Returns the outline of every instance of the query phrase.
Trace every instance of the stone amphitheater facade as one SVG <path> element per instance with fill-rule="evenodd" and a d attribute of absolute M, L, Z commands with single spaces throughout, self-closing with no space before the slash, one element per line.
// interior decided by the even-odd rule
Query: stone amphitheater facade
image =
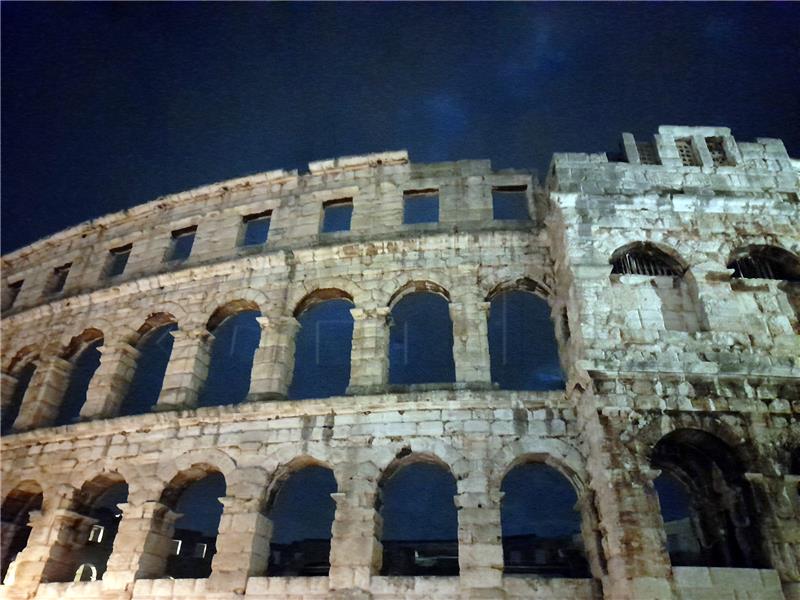
<path fill-rule="evenodd" d="M 800 599 L 800 460 L 800 293 L 792 278 L 743 276 L 730 262 L 744 255 L 794 272 L 800 247 L 800 165 L 776 138 L 737 143 L 727 128 L 664 126 L 648 145 L 624 133 L 622 155 L 557 153 L 542 185 L 527 171 L 493 171 L 488 160 L 414 165 L 402 151 L 310 163 L 308 173 L 272 171 L 179 193 L 71 228 L 3 257 L 2 408 L 9 409 L 21 369 L 35 361 L 12 433 L 2 438 L 2 495 L 42 493 L 41 509 L 30 512 L 28 543 L 11 564 L 0 598 L 119 599 L 447 598 Z M 381 576 L 381 531 L 375 504 L 381 475 L 399 462 L 419 459 L 445 464 L 457 482 L 459 576 Z M 574 487 L 591 578 L 578 579 L 503 574 L 500 482 L 513 464 L 542 461 L 560 471 Z M 737 544 L 758 554 L 755 566 L 672 566 L 654 481 L 670 453 L 660 451 L 663 440 L 707 454 L 709 503 L 732 517 Z M 312 463 L 332 468 L 338 487 L 328 577 L 270 577 L 266 570 L 271 526 L 263 504 L 287 472 Z M 566 383 L 562 391 L 501 390 L 492 385 L 487 328 L 488 301 L 496 290 L 528 289 L 548 302 Z M 388 382 L 388 315 L 399 296 L 423 288 L 446 296 L 453 327 L 454 384 L 395 387 Z M 354 304 L 350 384 L 346 396 L 292 401 L 285 398 L 293 371 L 297 308 L 314 297 L 331 297 L 334 292 Z M 172 580 L 162 577 L 175 514 L 164 500 L 164 489 L 181 487 L 210 470 L 224 475 L 227 490 L 210 577 Z M 261 331 L 246 403 L 196 408 L 213 340 L 213 324 L 241 310 L 259 310 Z M 76 508 L 87 489 L 122 479 L 130 489 L 107 570 L 101 580 L 69 582 L 59 579 L 73 549 L 85 543 L 89 520 Z M 156 408 L 146 415 L 118 416 L 119 405 L 135 369 L 140 338 L 164 314 L 179 325 Z M 52 426 L 79 348 L 102 337 L 102 363 L 91 379 L 77 424 Z M 421 225 L 403 224 L 404 191 L 437 190 L 439 222 Z M 530 220 L 493 220 L 492 191 L 499 188 L 525 189 Z M 320 233 L 324 203 L 351 197 L 353 209 L 350 231 Z M 254 248 L 241 246 L 243 217 L 272 211 L 268 243 Z M 174 231 L 197 227 L 191 255 L 181 263 L 164 261 Z M 612 267 L 627 256 L 655 257 L 673 271 L 647 274 Z M 124 273 L 107 277 L 108 250 L 131 245 Z M 50 293 L 55 269 L 71 263 L 61 291 Z"/>

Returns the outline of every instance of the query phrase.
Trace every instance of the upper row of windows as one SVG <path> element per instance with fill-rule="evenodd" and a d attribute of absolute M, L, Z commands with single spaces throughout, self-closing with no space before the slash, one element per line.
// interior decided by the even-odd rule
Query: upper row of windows
<path fill-rule="evenodd" d="M 439 198 L 437 189 L 405 190 L 403 209 L 403 224 L 439 223 Z M 493 188 L 493 215 L 496 220 L 530 220 L 526 186 L 503 186 Z M 269 234 L 272 210 L 243 215 L 237 247 L 256 247 L 266 244 Z M 321 233 L 330 233 L 350 231 L 353 208 L 353 198 L 342 198 L 323 202 L 323 216 L 321 224 Z M 170 245 L 164 257 L 164 263 L 179 263 L 188 259 L 191 253 L 197 229 L 195 225 L 172 231 Z M 130 243 L 109 250 L 102 277 L 108 279 L 121 275 L 126 267 L 133 247 Z M 54 268 L 42 294 L 46 297 L 60 293 L 64 288 L 72 262 Z M 13 305 L 23 285 L 23 279 L 9 283 L 6 310 Z"/>
<path fill-rule="evenodd" d="M 706 147 L 711 155 L 714 166 L 733 166 L 733 159 L 725 152 L 723 138 L 718 136 L 705 138 Z M 683 166 L 703 166 L 694 145 L 692 138 L 687 137 L 674 139 Z M 650 142 L 635 142 L 639 154 L 640 164 L 655 165 L 661 165 L 659 156 L 655 145 Z"/>

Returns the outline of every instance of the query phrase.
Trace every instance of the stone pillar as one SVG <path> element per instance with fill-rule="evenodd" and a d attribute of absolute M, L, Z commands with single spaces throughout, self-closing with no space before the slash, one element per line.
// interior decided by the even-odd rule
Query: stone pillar
<path fill-rule="evenodd" d="M 210 358 L 211 346 L 213 342 L 213 335 L 204 328 L 192 330 L 177 330 L 170 332 L 175 340 L 165 374 L 161 391 L 154 410 L 158 411 L 177 410 L 196 406 L 199 393 L 207 377 Z"/>
<path fill-rule="evenodd" d="M 282 316 L 274 318 L 264 317 L 256 317 L 261 329 L 261 335 L 259 345 L 255 353 L 252 371 L 250 389 L 247 397 L 247 401 L 264 401 L 278 399 L 285 399 L 292 377 L 294 365 L 295 343 L 295 336 L 300 323 L 293 316 Z"/>
<path fill-rule="evenodd" d="M 13 584 L 15 588 L 33 592 L 40 582 L 59 581 L 72 581 L 76 567 L 75 553 L 88 539 L 89 531 L 95 520 L 68 509 L 74 490 L 64 489 L 57 494 L 56 505 L 37 511 L 32 511 L 29 516 L 31 531 L 25 549 L 19 553 L 13 565 Z M 7 575 L 7 583 L 11 583 Z"/>
<path fill-rule="evenodd" d="M 388 354 L 389 336 L 389 330 L 387 321 L 390 311 L 388 307 L 366 308 L 354 308 L 350 310 L 354 320 L 351 355 L 350 378 L 347 393 L 351 395 L 376 393 L 383 393 L 388 382 L 389 360 Z"/>
<path fill-rule="evenodd" d="M 114 589 L 122 589 L 131 588 L 135 579 L 156 579 L 164 575 L 173 537 L 175 523 L 181 515 L 172 511 L 165 505 L 156 501 L 147 501 L 140 503 L 122 503 L 117 506 L 124 512 L 115 540 L 112 553 L 108 560 L 107 569 L 103 576 L 104 586 Z"/>
<path fill-rule="evenodd" d="M 50 355 L 39 359 L 38 364 L 23 398 L 22 405 L 14 426 L 14 430 L 23 431 L 51 425 L 56 419 L 60 405 L 69 382 L 72 366 L 70 362 L 56 355 Z"/>
<path fill-rule="evenodd" d="M 484 463 L 484 469 L 472 469 L 468 478 L 458 481 L 458 495 L 454 498 L 458 510 L 458 542 L 460 585 L 465 597 L 503 598 L 502 589 L 503 566 L 504 564 L 502 542 L 501 513 L 500 509 L 503 492 L 490 488 L 487 476 L 488 466 L 482 461 L 477 461 L 478 464 Z"/>
<path fill-rule="evenodd" d="M 379 573 L 381 567 L 382 545 L 380 541 L 383 526 L 381 517 L 375 507 L 377 488 L 374 482 L 365 479 L 357 480 L 338 478 L 346 482 L 340 485 L 340 492 L 331 494 L 336 503 L 336 510 L 333 524 L 330 557 L 330 589 L 336 591 L 351 590 L 354 594 L 358 590 L 369 591 L 371 575 Z M 351 472 L 357 472 L 357 466 L 352 466 Z"/>
<path fill-rule="evenodd" d="M 114 344 L 104 345 L 98 348 L 101 354 L 100 365 L 91 380 L 88 388 L 86 400 L 80 412 L 81 419 L 86 420 L 108 418 L 116 415 L 133 378 L 140 353 L 136 348 L 125 342 L 120 341 Z"/>
<path fill-rule="evenodd" d="M 227 496 L 219 499 L 224 507 L 220 522 L 216 545 L 216 553 L 213 558 L 211 576 L 206 588 L 210 591 L 244 594 L 248 578 L 252 576 L 263 576 L 266 572 L 269 555 L 270 540 L 272 532 L 272 523 L 259 509 L 260 503 L 258 499 L 245 499 Z"/>
<path fill-rule="evenodd" d="M 653 480 L 658 473 L 630 452 L 622 441 L 625 425 L 626 413 L 615 408 L 601 409 L 597 408 L 604 403 L 589 390 L 581 393 L 577 386 L 572 392 L 572 402 L 577 407 L 584 441 L 588 449 L 587 471 L 590 477 L 589 485 L 595 496 L 599 521 L 599 528 L 603 535 L 602 544 L 607 566 L 607 576 L 603 581 L 603 596 L 617 600 L 670 600 L 672 596 L 670 585 L 670 561 L 666 551 L 666 540 Z"/>
<path fill-rule="evenodd" d="M 448 306 L 453 324 L 453 355 L 456 373 L 456 383 L 470 387 L 491 388 L 490 358 L 488 343 L 488 322 L 487 318 L 490 303 L 474 301 L 470 299 L 462 303 L 452 303 Z"/>
<path fill-rule="evenodd" d="M 15 376 L 9 373 L 3 372 L 0 375 L 0 411 L 5 411 L 9 408 L 15 393 L 18 380 Z"/>

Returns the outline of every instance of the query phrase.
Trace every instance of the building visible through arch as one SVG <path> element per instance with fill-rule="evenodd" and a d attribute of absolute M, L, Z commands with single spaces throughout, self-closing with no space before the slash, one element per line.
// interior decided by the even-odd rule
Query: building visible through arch
<path fill-rule="evenodd" d="M 307 173 L 276 170 L 189 190 L 68 229 L 2 258 L 2 313 L 0 598 L 35 600 L 230 600 L 442 598 L 670 600 L 800 598 L 800 165 L 775 138 L 740 142 L 724 127 L 663 126 L 647 141 L 624 133 L 622 154 L 556 153 L 544 181 L 523 170 L 495 170 L 486 159 L 415 165 L 404 150 L 314 162 Z"/>

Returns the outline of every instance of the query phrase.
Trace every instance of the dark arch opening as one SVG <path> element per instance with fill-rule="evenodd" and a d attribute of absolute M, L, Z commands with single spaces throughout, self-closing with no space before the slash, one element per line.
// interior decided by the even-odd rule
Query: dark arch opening
<path fill-rule="evenodd" d="M 504 572 L 514 574 L 535 574 L 539 576 L 581 578 L 590 577 L 581 531 L 581 517 L 575 508 L 577 496 L 571 483 L 555 469 L 540 463 L 525 463 L 514 467 L 504 477 L 501 487 L 504 494 L 501 506 L 501 521 L 504 564 Z"/>
<path fill-rule="evenodd" d="M 793 283 L 800 283 L 800 259 L 794 254 L 779 247 L 766 245 L 753 245 L 741 249 L 735 252 L 727 267 L 734 270 L 733 278 L 753 278 L 782 280 Z"/>
<path fill-rule="evenodd" d="M 330 565 L 331 532 L 336 506 L 331 494 L 337 492 L 337 484 L 332 470 L 325 467 L 313 465 L 295 471 L 280 483 L 270 502 L 268 513 L 273 525 L 267 572 L 268 576 L 328 576 Z"/>
<path fill-rule="evenodd" d="M 329 299 L 306 305 L 305 310 L 297 316 L 300 324 L 296 337 L 294 372 L 288 395 L 288 399 L 322 398 L 345 394 L 350 378 L 350 364 L 353 330 L 352 303 L 345 299 Z"/>
<path fill-rule="evenodd" d="M 216 541 L 223 507 L 219 499 L 226 495 L 226 483 L 223 475 L 218 472 L 205 473 L 192 471 L 179 477 L 162 496 L 164 502 L 182 516 L 175 523 L 173 538 L 173 550 L 167 560 L 165 575 L 176 579 L 197 578 L 207 578 L 211 573 L 211 563 L 216 550 Z"/>
<path fill-rule="evenodd" d="M 491 300 L 488 327 L 492 381 L 498 384 L 501 389 L 520 390 L 550 390 L 565 389 L 564 377 L 560 364 L 554 326 L 550 317 L 550 307 L 546 301 L 530 292 L 519 290 L 509 290 L 495 294 Z"/>
<path fill-rule="evenodd" d="M 228 316 L 212 331 L 214 337 L 209 360 L 208 376 L 198 398 L 198 406 L 215 406 L 243 403 L 249 391 L 254 354 L 259 344 L 261 329 L 257 319 L 261 314 L 254 310 L 248 310 Z"/>
<path fill-rule="evenodd" d="M 662 475 L 655 481 L 667 535 L 674 535 L 670 555 L 673 565 L 684 566 L 767 568 L 768 564 L 763 555 L 760 531 L 760 521 L 751 489 L 744 475 L 744 470 L 731 449 L 723 442 L 711 434 L 696 429 L 679 429 L 663 437 L 656 445 L 651 456 L 652 466 L 662 470 Z"/>
<path fill-rule="evenodd" d="M 417 291 L 406 294 L 391 309 L 389 360 L 389 383 L 394 384 L 449 383 L 455 382 L 455 368 L 453 356 L 453 330 L 448 300 L 438 293 L 427 291 Z"/>
<path fill-rule="evenodd" d="M 36 364 L 32 359 L 16 372 L 16 377 L 17 381 L 11 399 L 0 415 L 0 435 L 6 435 L 12 432 L 14 423 L 19 414 L 24 396 L 27 390 L 36 368 Z"/>
<path fill-rule="evenodd" d="M 178 330 L 178 325 L 173 322 L 155 326 L 144 333 L 136 347 L 140 354 L 137 361 L 134 376 L 125 397 L 122 402 L 119 411 L 120 415 L 133 415 L 147 413 L 156 405 L 163 383 L 164 377 L 171 354 L 174 341 L 171 332 Z"/>
<path fill-rule="evenodd" d="M 21 551 L 25 549 L 31 530 L 28 524 L 31 512 L 41 510 L 43 498 L 41 487 L 36 482 L 24 482 L 10 491 L 3 502 L 0 512 L 0 524 L 3 528 L 0 532 L 0 581 L 4 582 L 10 565 Z"/>
<path fill-rule="evenodd" d="M 456 482 L 449 470 L 440 464 L 431 462 L 406 462 L 393 469 L 388 469 L 379 486 L 379 508 L 383 523 L 382 545 L 383 549 L 382 575 L 434 575 L 443 576 L 458 575 L 458 518 L 454 500 L 457 490 Z"/>
<path fill-rule="evenodd" d="M 616 250 L 613 254 L 610 261 L 612 265 L 612 274 L 631 274 L 653 276 L 663 276 L 682 277 L 687 268 L 680 261 L 671 256 L 651 242 L 634 242 Z"/>
<path fill-rule="evenodd" d="M 86 401 L 87 393 L 92 378 L 100 364 L 101 354 L 99 348 L 103 343 L 103 337 L 95 337 L 86 342 L 83 347 L 77 346 L 71 354 L 72 369 L 69 376 L 69 381 L 62 400 L 54 425 L 67 425 L 75 423 L 79 420 L 81 409 Z"/>

